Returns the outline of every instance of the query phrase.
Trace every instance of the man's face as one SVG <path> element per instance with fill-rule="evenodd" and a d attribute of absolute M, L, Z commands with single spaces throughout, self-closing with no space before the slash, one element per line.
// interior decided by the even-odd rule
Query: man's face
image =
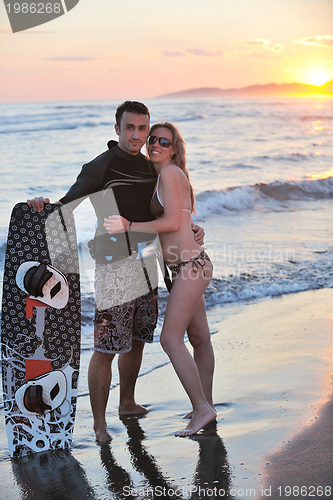
<path fill-rule="evenodd" d="M 115 125 L 116 134 L 119 136 L 119 140 L 118 144 L 121 149 L 132 155 L 138 154 L 145 143 L 147 139 L 149 131 L 149 117 L 146 115 L 133 113 L 125 111 L 122 116 L 120 122 L 120 127 Z"/>

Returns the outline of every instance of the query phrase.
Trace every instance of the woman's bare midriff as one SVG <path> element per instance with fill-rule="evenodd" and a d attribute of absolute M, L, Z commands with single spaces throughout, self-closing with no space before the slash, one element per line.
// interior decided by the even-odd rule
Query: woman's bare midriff
<path fill-rule="evenodd" d="M 198 255 L 203 249 L 194 239 L 194 234 L 191 228 L 191 223 L 192 221 L 190 212 L 183 210 L 181 216 L 181 222 L 178 230 L 168 233 L 160 233 L 159 237 L 162 249 L 164 259 L 167 264 L 174 265 L 192 258 Z"/>

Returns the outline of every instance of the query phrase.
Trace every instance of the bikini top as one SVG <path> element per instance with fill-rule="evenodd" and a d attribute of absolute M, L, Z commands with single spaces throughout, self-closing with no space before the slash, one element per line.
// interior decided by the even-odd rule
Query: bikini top
<path fill-rule="evenodd" d="M 164 206 L 162 201 L 160 198 L 158 189 L 159 185 L 159 182 L 160 176 L 159 174 L 157 181 L 155 190 L 151 200 L 150 207 L 150 212 L 156 217 L 163 215 L 164 211 Z M 181 209 L 190 213 L 191 213 L 191 210 L 184 208 Z"/>

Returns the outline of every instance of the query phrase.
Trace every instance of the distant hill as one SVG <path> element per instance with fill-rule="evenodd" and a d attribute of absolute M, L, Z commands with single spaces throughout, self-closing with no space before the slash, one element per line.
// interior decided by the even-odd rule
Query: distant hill
<path fill-rule="evenodd" d="M 277 84 L 273 83 L 264 85 L 256 85 L 239 88 L 223 89 L 215 87 L 208 87 L 192 89 L 160 95 L 159 98 L 172 98 L 219 97 L 254 97 L 277 96 L 290 96 L 288 97 L 315 95 L 326 95 L 333 96 L 333 80 L 332 80 L 321 86 L 317 86 L 299 83 L 293 83 Z"/>

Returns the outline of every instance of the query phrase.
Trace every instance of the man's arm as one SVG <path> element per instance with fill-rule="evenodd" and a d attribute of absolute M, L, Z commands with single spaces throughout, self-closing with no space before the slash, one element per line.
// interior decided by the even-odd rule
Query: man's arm
<path fill-rule="evenodd" d="M 55 203 L 60 205 L 64 204 L 71 203 L 73 209 L 86 197 L 92 193 L 99 190 L 100 180 L 107 165 L 106 159 L 108 158 L 104 153 L 96 159 L 83 166 L 76 180 L 63 198 Z M 34 197 L 36 198 L 27 200 L 28 205 L 38 212 L 42 211 L 46 203 L 50 203 L 49 198 L 39 197 Z M 97 162 L 98 158 L 103 158 L 105 156 L 106 160 Z"/>

